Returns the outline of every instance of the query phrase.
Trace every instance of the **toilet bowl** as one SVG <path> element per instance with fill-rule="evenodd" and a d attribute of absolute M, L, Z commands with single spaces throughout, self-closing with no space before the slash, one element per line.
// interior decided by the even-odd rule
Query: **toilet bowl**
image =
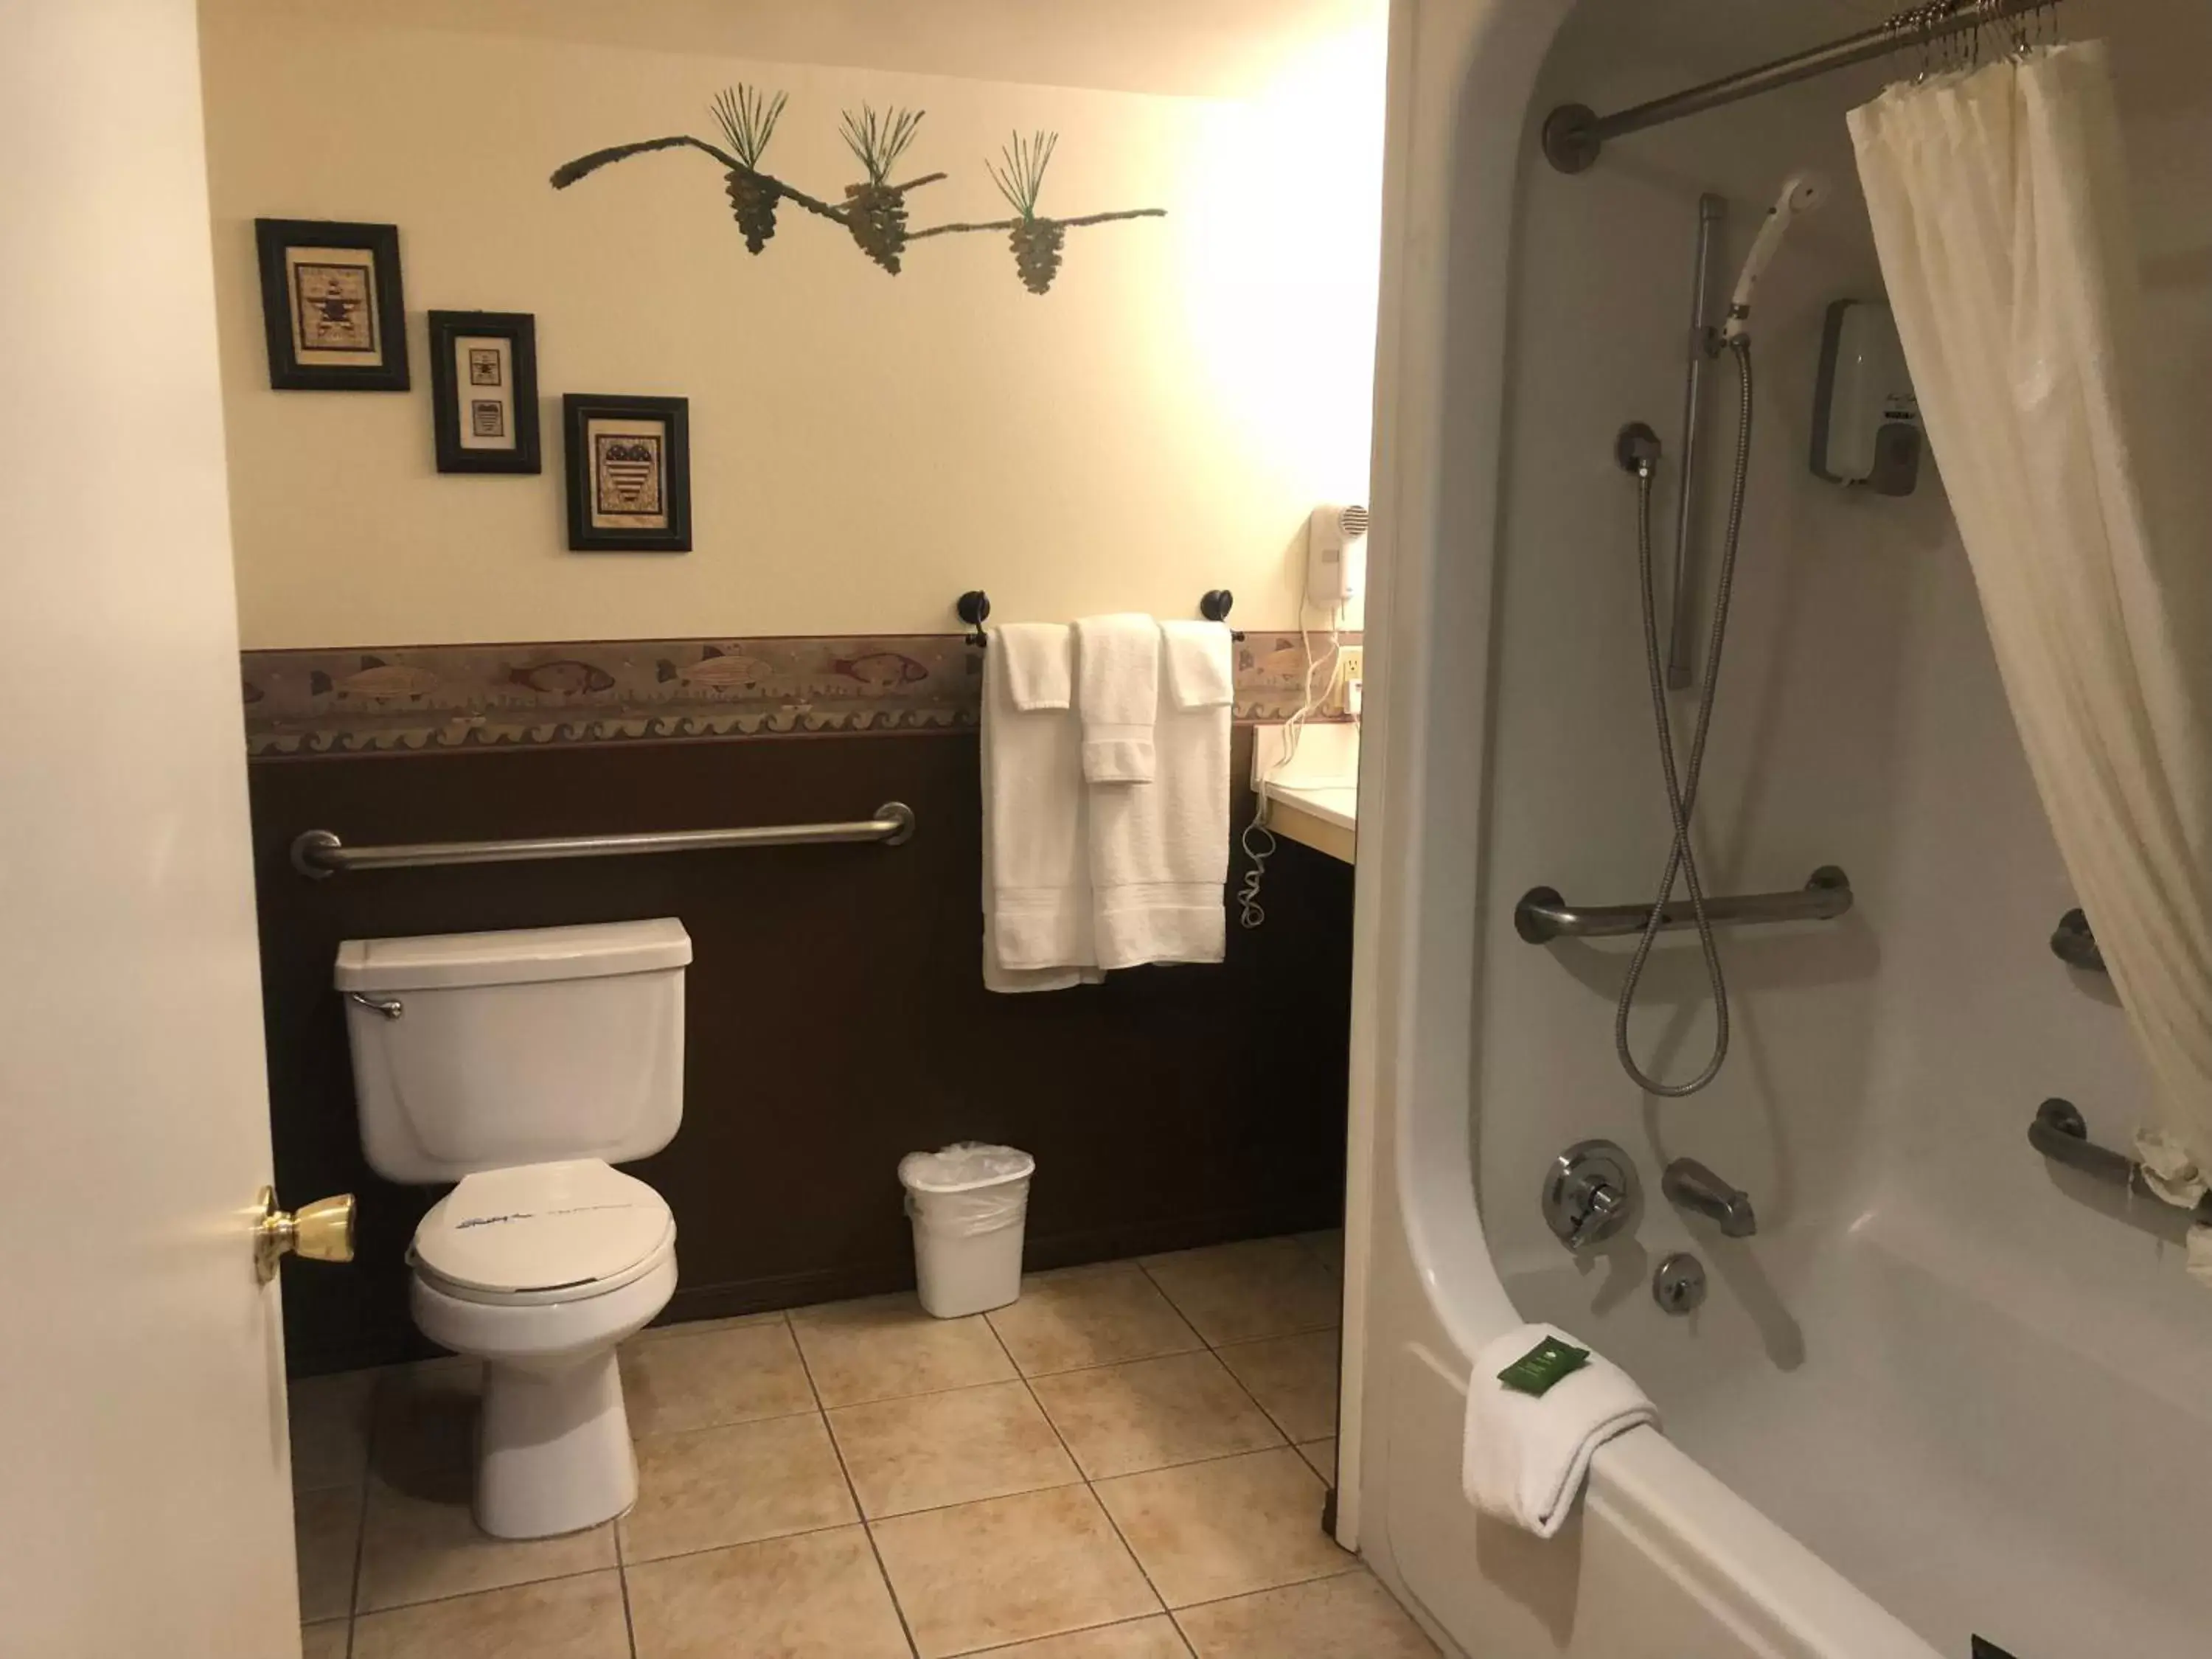
<path fill-rule="evenodd" d="M 526 1539 L 580 1530 L 625 1512 L 636 1499 L 637 1477 L 617 1358 L 617 1346 L 665 1308 L 677 1283 L 674 1224 L 665 1201 L 647 1184 L 591 1159 L 487 1171 L 467 1177 L 424 1217 L 410 1253 L 411 1310 L 419 1329 L 441 1346 L 484 1362 L 474 1511 L 480 1528 L 496 1537 Z"/>
<path fill-rule="evenodd" d="M 616 1349 L 667 1305 L 676 1285 L 675 1224 L 666 1203 L 648 1184 L 611 1167 L 665 1148 L 681 1123 L 684 973 L 691 944 L 679 921 L 668 920 L 343 943 L 334 974 L 346 1012 L 363 1150 L 372 1168 L 397 1183 L 454 1184 L 422 1218 L 408 1254 L 415 1322 L 435 1343 L 484 1362 L 474 1515 L 487 1534 L 520 1540 L 575 1531 L 615 1518 L 635 1502 L 637 1477 Z"/>

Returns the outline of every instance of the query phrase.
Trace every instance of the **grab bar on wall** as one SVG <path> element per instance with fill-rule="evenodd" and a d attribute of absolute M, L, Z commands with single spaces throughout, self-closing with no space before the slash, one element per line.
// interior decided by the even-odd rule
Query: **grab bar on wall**
<path fill-rule="evenodd" d="M 880 806 L 867 820 L 687 831 L 348 847 L 335 832 L 319 829 L 305 831 L 291 843 L 290 862 L 301 874 L 319 879 L 343 871 L 486 864 L 781 846 L 860 842 L 904 843 L 915 834 L 915 816 L 911 807 L 896 800 Z"/>
<path fill-rule="evenodd" d="M 2088 1141 L 2086 1122 L 2076 1107 L 2065 1099 L 2055 1097 L 2044 1100 L 2028 1129 L 2029 1144 L 2047 1159 L 2087 1175 L 2101 1182 L 2149 1194 L 2151 1190 L 2143 1176 L 2142 1165 L 2124 1154 Z M 2197 1223 L 2212 1223 L 2212 1194 L 2197 1203 L 2193 1218 Z"/>
<path fill-rule="evenodd" d="M 1803 888 L 1791 891 L 1706 898 L 1704 906 L 1706 920 L 1713 925 L 1742 925 L 1838 918 L 1851 909 L 1855 898 L 1846 873 L 1838 866 L 1816 868 Z M 1631 935 L 1643 933 L 1652 911 L 1649 904 L 1598 907 L 1571 907 L 1554 888 L 1536 887 L 1523 895 L 1515 908 L 1515 927 L 1522 939 L 1538 945 L 1561 937 L 1588 938 Z M 1695 927 L 1695 917 L 1688 901 L 1670 901 L 1664 908 L 1660 928 L 1668 931 Z"/>

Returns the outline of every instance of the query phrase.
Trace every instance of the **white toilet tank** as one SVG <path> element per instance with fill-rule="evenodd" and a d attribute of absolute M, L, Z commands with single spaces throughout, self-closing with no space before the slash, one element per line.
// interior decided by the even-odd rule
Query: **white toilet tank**
<path fill-rule="evenodd" d="M 362 1142 L 368 1164 L 387 1180 L 416 1185 L 452 1182 L 471 1173 L 520 1164 L 589 1158 L 617 1163 L 648 1156 L 671 1141 L 681 1121 L 684 970 L 691 957 L 690 939 L 678 920 L 666 918 L 623 923 L 342 942 L 333 979 L 344 1000 Z"/>

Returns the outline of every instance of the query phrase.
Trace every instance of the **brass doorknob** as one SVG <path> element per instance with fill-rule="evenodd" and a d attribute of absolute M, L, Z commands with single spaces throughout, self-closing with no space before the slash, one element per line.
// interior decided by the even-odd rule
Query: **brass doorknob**
<path fill-rule="evenodd" d="M 322 1199 L 290 1212 L 277 1210 L 274 1188 L 264 1187 L 258 1200 L 262 1214 L 255 1231 L 255 1261 L 258 1277 L 264 1284 L 275 1277 L 279 1260 L 287 1253 L 317 1261 L 350 1261 L 354 1256 L 356 1197 L 349 1194 Z"/>

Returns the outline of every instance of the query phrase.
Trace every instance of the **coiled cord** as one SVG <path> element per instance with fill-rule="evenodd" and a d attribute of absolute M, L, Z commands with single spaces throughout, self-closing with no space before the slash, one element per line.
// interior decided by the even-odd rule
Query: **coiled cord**
<path fill-rule="evenodd" d="M 1252 864 L 1243 879 L 1237 896 L 1241 926 L 1249 930 L 1263 925 L 1266 913 L 1259 900 L 1267 863 L 1279 848 L 1277 839 L 1265 823 L 1266 800 L 1263 796 L 1253 818 L 1240 835 L 1240 845 Z M 1255 835 L 1266 842 L 1264 851 L 1255 844 Z"/>
<path fill-rule="evenodd" d="M 1729 343 L 1737 366 L 1740 388 L 1740 416 L 1731 495 L 1699 706 L 1686 769 L 1678 772 L 1659 646 L 1650 525 L 1653 468 L 1647 464 L 1638 468 L 1638 537 L 1643 624 L 1652 706 L 1674 835 L 1656 900 L 1637 945 L 1617 1003 L 1614 1031 L 1617 1058 L 1628 1076 L 1644 1091 L 1676 1099 L 1701 1091 L 1715 1079 L 1725 1062 L 1731 1036 L 1728 991 L 1717 945 L 1705 908 L 1705 896 L 1690 834 L 1718 682 L 1745 504 L 1754 398 L 1749 337 L 1739 337 Z M 1701 1071 L 1687 1082 L 1671 1084 L 1648 1076 L 1632 1054 L 1628 1028 L 1633 1004 L 1679 873 L 1686 888 L 1715 1005 L 1715 1039 L 1710 1058 Z"/>

